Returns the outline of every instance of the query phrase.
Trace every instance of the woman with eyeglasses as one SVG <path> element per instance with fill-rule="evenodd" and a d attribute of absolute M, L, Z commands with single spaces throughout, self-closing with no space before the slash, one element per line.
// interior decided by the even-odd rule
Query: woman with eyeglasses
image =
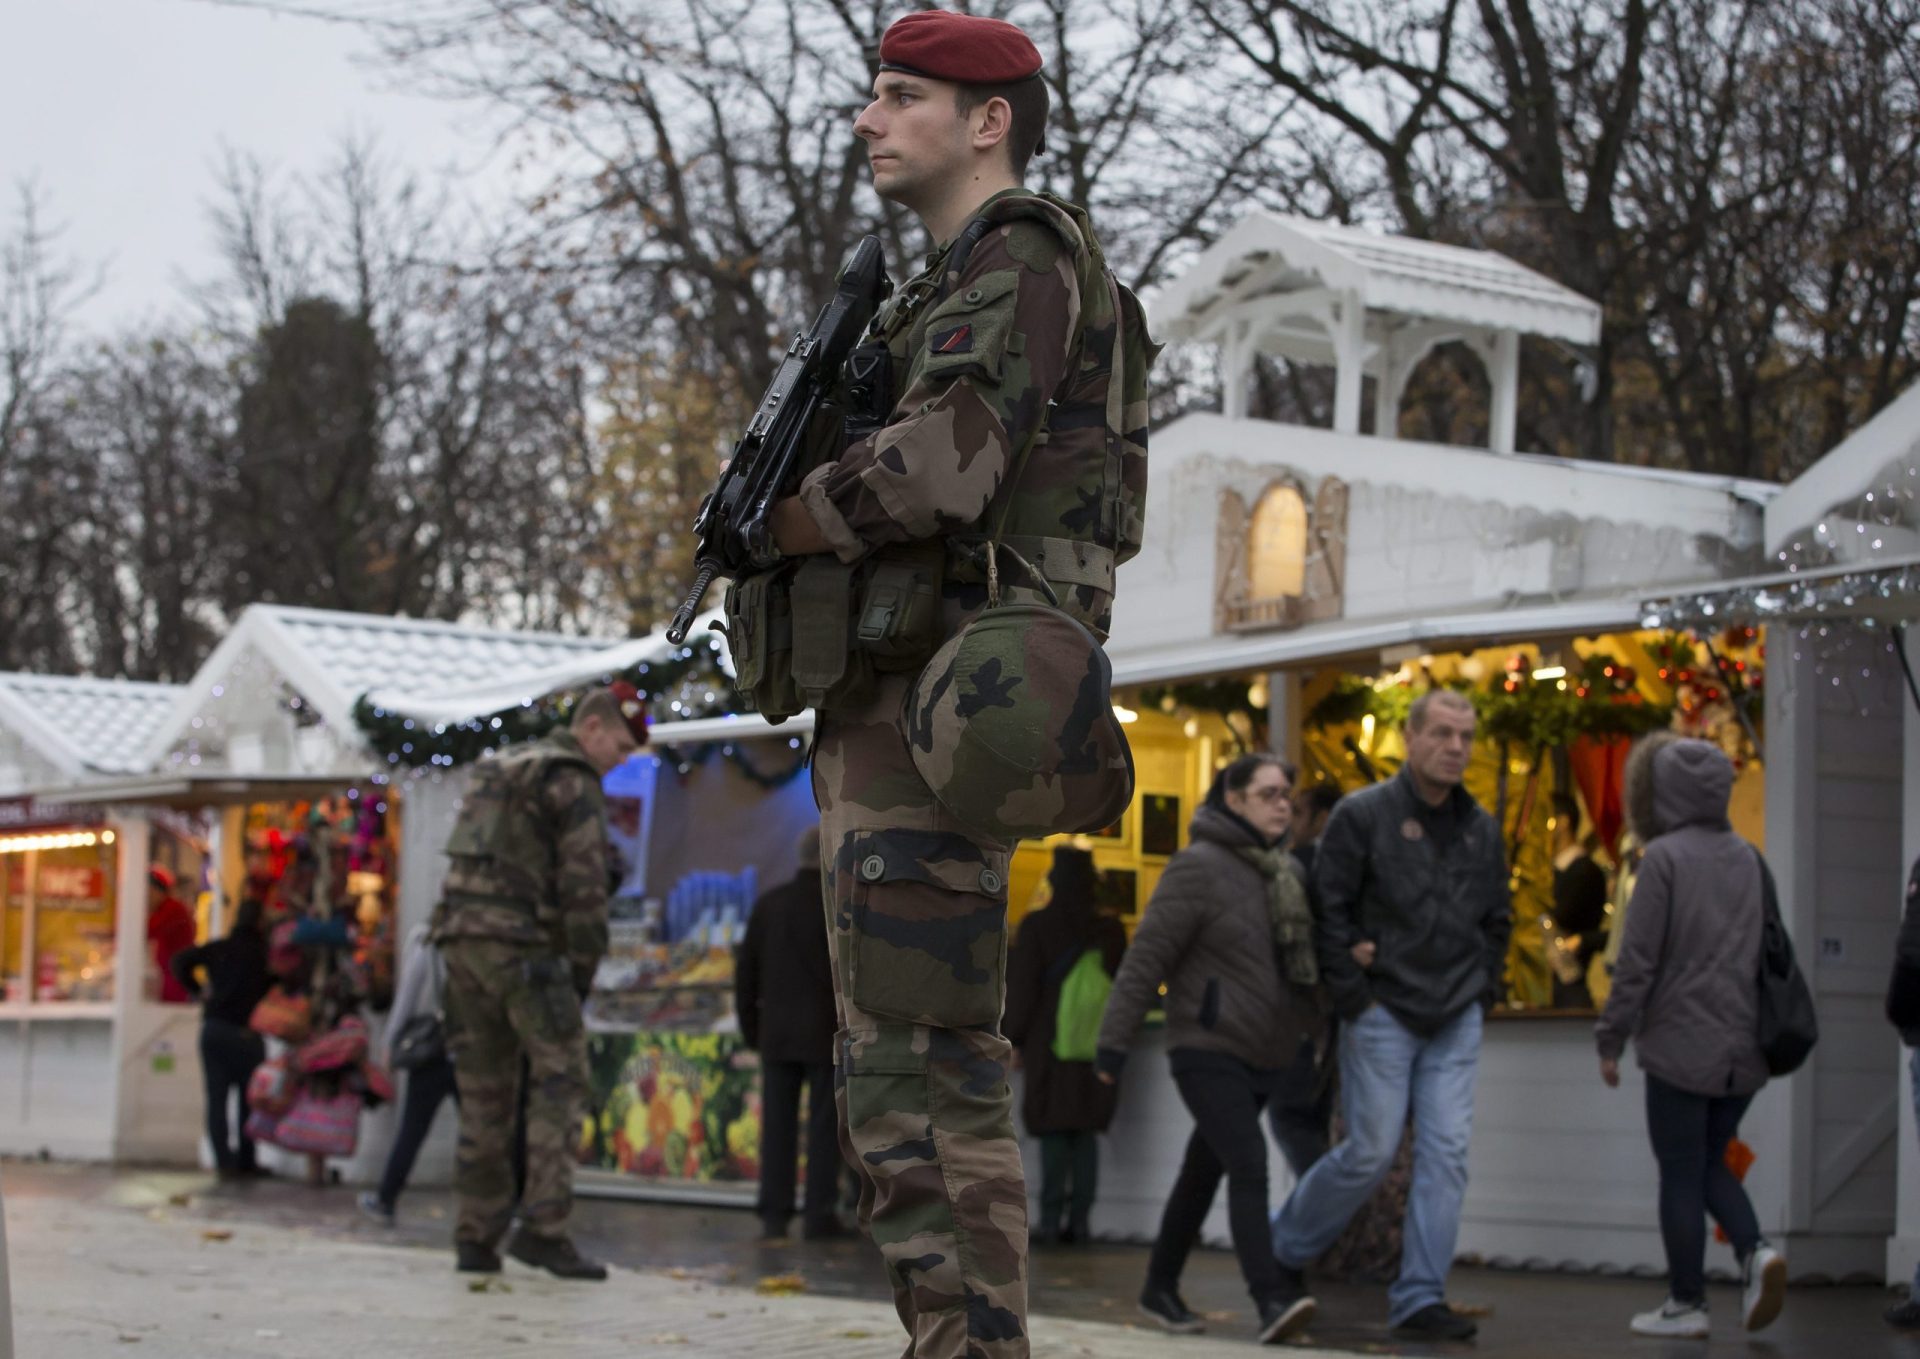
<path fill-rule="evenodd" d="M 1228 1181 L 1229 1225 L 1243 1276 L 1259 1314 L 1259 1340 L 1270 1345 L 1291 1338 L 1312 1319 L 1314 1303 L 1285 1291 L 1269 1233 L 1267 1147 L 1259 1115 L 1282 1081 L 1284 1064 L 1319 1023 L 1312 917 L 1300 866 L 1281 846 L 1291 821 L 1292 768 L 1275 755 L 1259 753 L 1242 756 L 1221 770 L 1190 825 L 1189 844 L 1170 860 L 1148 904 L 1114 984 L 1101 1029 L 1097 1064 L 1102 1080 L 1117 1081 L 1131 1043 L 1163 984 L 1170 1066 L 1177 1086 L 1196 1123 L 1151 1254 L 1139 1308 L 1149 1319 L 1174 1334 L 1197 1333 L 1205 1326 L 1180 1298 L 1179 1280 L 1223 1175 Z"/>

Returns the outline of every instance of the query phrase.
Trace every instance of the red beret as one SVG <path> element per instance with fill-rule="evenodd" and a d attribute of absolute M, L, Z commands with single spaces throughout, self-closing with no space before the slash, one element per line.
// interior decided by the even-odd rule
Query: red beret
<path fill-rule="evenodd" d="M 630 733 L 639 744 L 645 746 L 648 741 L 647 703 L 640 697 L 635 685 L 620 679 L 609 686 Z"/>
<path fill-rule="evenodd" d="M 1004 84 L 1036 76 L 1045 64 L 1036 46 L 1020 28 L 1000 20 L 935 10 L 911 13 L 894 22 L 880 39 L 880 69 L 965 84 Z"/>

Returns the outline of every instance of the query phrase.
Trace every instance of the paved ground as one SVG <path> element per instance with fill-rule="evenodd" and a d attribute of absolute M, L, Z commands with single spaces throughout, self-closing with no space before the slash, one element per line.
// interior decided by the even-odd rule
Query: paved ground
<path fill-rule="evenodd" d="M 349 1192 L 276 1181 L 223 1187 L 204 1175 L 6 1162 L 0 1170 L 5 1195 L 19 1359 L 86 1359 L 98 1355 L 207 1359 L 355 1355 L 453 1356 L 762 1355 L 894 1359 L 900 1336 L 870 1249 L 863 1242 L 757 1244 L 752 1215 L 735 1210 L 583 1199 L 579 1239 L 622 1267 L 607 1286 L 565 1285 L 510 1264 L 499 1285 L 478 1294 L 450 1270 L 445 1194 L 420 1191 L 403 1200 L 401 1226 L 387 1230 L 358 1217 Z M 1455 1301 L 1485 1312 L 1477 1345 L 1429 1348 L 1392 1341 L 1384 1330 L 1382 1289 L 1321 1284 L 1322 1318 L 1297 1354 L 1479 1355 L 1487 1359 L 1718 1359 L 1724 1355 L 1920 1359 L 1920 1341 L 1892 1335 L 1878 1319 L 1887 1296 L 1877 1287 L 1795 1289 L 1780 1325 L 1752 1339 L 1733 1329 L 1734 1292 L 1718 1288 L 1712 1302 L 1722 1330 L 1710 1344 L 1637 1340 L 1624 1330 L 1628 1314 L 1659 1299 L 1657 1282 L 1459 1269 L 1454 1276 Z M 1198 1252 L 1184 1286 L 1189 1302 L 1210 1318 L 1207 1340 L 1171 1339 L 1131 1324 L 1144 1250 L 1128 1245 L 1043 1252 L 1034 1263 L 1035 1354 L 1046 1359 L 1203 1359 L 1246 1352 L 1253 1326 L 1230 1254 Z M 763 1280 L 794 1275 L 805 1281 L 803 1293 L 768 1297 L 754 1291 Z"/>

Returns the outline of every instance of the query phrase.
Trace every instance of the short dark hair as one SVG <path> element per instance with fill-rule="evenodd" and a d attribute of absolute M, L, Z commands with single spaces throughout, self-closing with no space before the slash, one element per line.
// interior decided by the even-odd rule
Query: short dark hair
<path fill-rule="evenodd" d="M 1205 798 L 1205 804 L 1216 809 L 1224 808 L 1227 793 L 1244 791 L 1262 768 L 1270 766 L 1279 767 L 1291 786 L 1297 776 L 1295 767 L 1279 755 L 1269 752 L 1254 752 L 1240 756 L 1222 768 L 1216 775 Z"/>
<path fill-rule="evenodd" d="M 1419 731 L 1424 725 L 1428 709 L 1436 704 L 1466 708 L 1470 712 L 1475 711 L 1471 698 L 1464 691 L 1442 688 L 1432 688 L 1414 700 L 1409 709 L 1406 726 L 1409 731 Z"/>
<path fill-rule="evenodd" d="M 1049 114 L 1050 104 L 1046 83 L 1039 74 L 1017 81 L 995 84 L 956 84 L 955 100 L 956 115 L 964 118 L 976 108 L 997 97 L 1006 100 L 1011 110 L 1010 126 L 1005 145 L 1014 175 L 1022 178 L 1032 157 L 1043 141 Z"/>
<path fill-rule="evenodd" d="M 572 729 L 579 730 L 588 719 L 597 719 L 605 727 L 619 727 L 625 725 L 625 718 L 621 711 L 619 701 L 610 688 L 596 688 L 583 695 L 574 707 L 569 724 Z"/>
<path fill-rule="evenodd" d="M 1567 823 L 1575 834 L 1580 830 L 1582 818 L 1577 800 L 1569 792 L 1561 791 L 1551 794 L 1550 803 L 1554 817 Z"/>

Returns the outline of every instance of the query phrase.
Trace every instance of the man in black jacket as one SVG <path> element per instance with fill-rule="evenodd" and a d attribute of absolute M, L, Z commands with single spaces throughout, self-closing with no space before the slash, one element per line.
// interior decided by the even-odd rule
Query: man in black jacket
<path fill-rule="evenodd" d="M 1467 1178 L 1467 1151 L 1483 1015 L 1498 996 L 1511 924 L 1508 874 L 1499 828 L 1462 787 L 1476 726 L 1473 707 L 1460 693 L 1436 689 L 1413 703 L 1406 730 L 1407 764 L 1395 778 L 1343 798 L 1321 838 L 1313 869 L 1320 968 L 1342 1022 L 1339 1047 L 1346 1140 L 1313 1165 L 1274 1220 L 1274 1248 L 1292 1291 L 1304 1292 L 1303 1267 L 1333 1243 L 1389 1171 L 1410 1111 L 1414 1118 L 1414 1160 L 1400 1276 L 1389 1292 L 1389 1319 L 1397 1336 L 1467 1340 L 1475 1325 L 1447 1308 L 1444 1295 Z"/>
<path fill-rule="evenodd" d="M 766 1239 L 785 1238 L 795 1205 L 798 1104 L 803 1086 L 808 1096 L 807 1182 L 802 1226 L 806 1239 L 846 1235 L 834 1208 L 841 1161 L 833 1084 L 833 1038 L 837 1028 L 831 966 L 820 877 L 818 827 L 811 827 L 800 836 L 796 878 L 762 896 L 754 906 L 736 961 L 736 1004 L 746 1044 L 760 1053 L 762 1076 L 761 1179 L 757 1206 Z"/>

